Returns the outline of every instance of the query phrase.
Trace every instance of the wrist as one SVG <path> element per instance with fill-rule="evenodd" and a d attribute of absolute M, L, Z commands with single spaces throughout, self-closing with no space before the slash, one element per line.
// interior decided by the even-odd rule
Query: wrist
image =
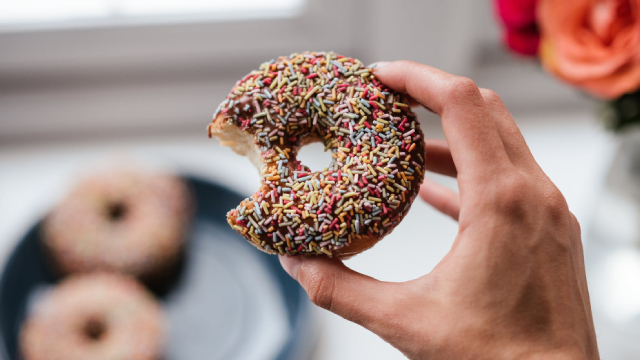
<path fill-rule="evenodd" d="M 573 351 L 563 350 L 561 351 L 557 351 L 541 352 L 533 354 L 522 358 L 528 360 L 591 360 L 596 358 L 588 358 L 585 354 L 578 351 Z"/>
<path fill-rule="evenodd" d="M 600 360 L 597 351 L 591 352 L 584 347 L 576 345 L 565 345 L 551 349 L 539 349 L 538 346 L 528 347 L 524 347 L 512 354 L 504 356 L 503 359 L 516 359 L 514 358 L 530 360 Z"/>

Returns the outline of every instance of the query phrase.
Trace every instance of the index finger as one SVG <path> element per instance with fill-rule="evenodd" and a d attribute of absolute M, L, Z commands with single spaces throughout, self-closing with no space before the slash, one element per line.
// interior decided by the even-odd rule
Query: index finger
<path fill-rule="evenodd" d="M 472 80 L 452 75 L 429 66 L 406 61 L 398 61 L 374 68 L 374 75 L 386 85 L 397 91 L 407 93 L 416 100 L 436 113 L 441 116 L 443 129 L 460 178 L 468 174 L 492 174 L 499 168 L 511 165 L 495 124 L 487 112 L 481 92 Z"/>

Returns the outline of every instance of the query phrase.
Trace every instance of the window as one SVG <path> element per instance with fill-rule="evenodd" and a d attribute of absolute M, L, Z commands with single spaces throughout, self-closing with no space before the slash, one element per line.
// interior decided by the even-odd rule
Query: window
<path fill-rule="evenodd" d="M 123 21 L 183 21 L 203 19 L 213 20 L 218 19 L 226 20 L 256 18 L 293 16 L 299 12 L 305 0 L 141 0 L 59 0 L 55 1 L 45 0 L 0 0 L 0 27 L 5 28 L 20 27 L 56 27 L 74 25 L 109 24 L 117 24 Z"/>

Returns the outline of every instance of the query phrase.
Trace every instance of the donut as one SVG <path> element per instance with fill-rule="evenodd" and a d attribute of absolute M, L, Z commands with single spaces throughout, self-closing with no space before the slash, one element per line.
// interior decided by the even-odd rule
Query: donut
<path fill-rule="evenodd" d="M 397 226 L 409 210 L 423 179 L 425 152 L 423 135 L 415 115 L 410 109 L 408 96 L 388 89 L 375 78 L 370 67 L 364 67 L 361 61 L 329 52 L 303 52 L 281 57 L 264 63 L 237 82 L 229 94 L 216 110 L 207 129 L 209 137 L 214 135 L 239 154 L 248 156 L 260 172 L 261 185 L 258 191 L 226 214 L 229 225 L 260 250 L 272 254 L 326 255 L 332 257 L 345 258 L 369 249 Z M 313 142 L 322 142 L 332 157 L 332 163 L 323 171 L 313 171 L 295 158 L 300 147 Z"/>
<path fill-rule="evenodd" d="M 189 189 L 180 179 L 171 175 L 148 173 L 126 169 L 111 169 L 88 175 L 76 184 L 65 198 L 55 207 L 42 223 L 42 239 L 45 250 L 56 273 L 61 275 L 97 271 L 119 272 L 133 276 L 145 281 L 154 281 L 162 278 L 179 263 L 190 221 L 191 205 Z"/>
<path fill-rule="evenodd" d="M 159 305 L 150 293 L 139 283 L 131 278 L 117 274 L 96 273 L 70 276 L 39 299 L 23 324 L 20 333 L 20 350 L 24 360 L 107 360 L 119 359 L 158 360 L 162 355 L 165 333 L 163 314 Z"/>

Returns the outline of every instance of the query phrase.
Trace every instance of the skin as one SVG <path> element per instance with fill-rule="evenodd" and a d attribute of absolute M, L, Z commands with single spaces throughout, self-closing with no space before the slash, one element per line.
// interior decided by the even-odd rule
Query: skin
<path fill-rule="evenodd" d="M 402 283 L 382 282 L 349 269 L 341 261 L 322 257 L 280 257 L 284 269 L 303 286 L 312 302 L 370 330 L 412 359 L 599 359 L 585 272 L 580 227 L 561 193 L 537 164 L 513 119 L 495 92 L 478 88 L 472 80 L 455 76 L 425 65 L 404 61 L 378 64 L 373 72 L 387 86 L 410 95 L 419 103 L 440 116 L 446 140 L 427 140 L 427 170 L 457 178 L 460 194 L 426 179 L 420 190 L 421 197 L 438 210 L 459 221 L 459 230 L 451 250 L 431 272 L 415 280 Z"/>

